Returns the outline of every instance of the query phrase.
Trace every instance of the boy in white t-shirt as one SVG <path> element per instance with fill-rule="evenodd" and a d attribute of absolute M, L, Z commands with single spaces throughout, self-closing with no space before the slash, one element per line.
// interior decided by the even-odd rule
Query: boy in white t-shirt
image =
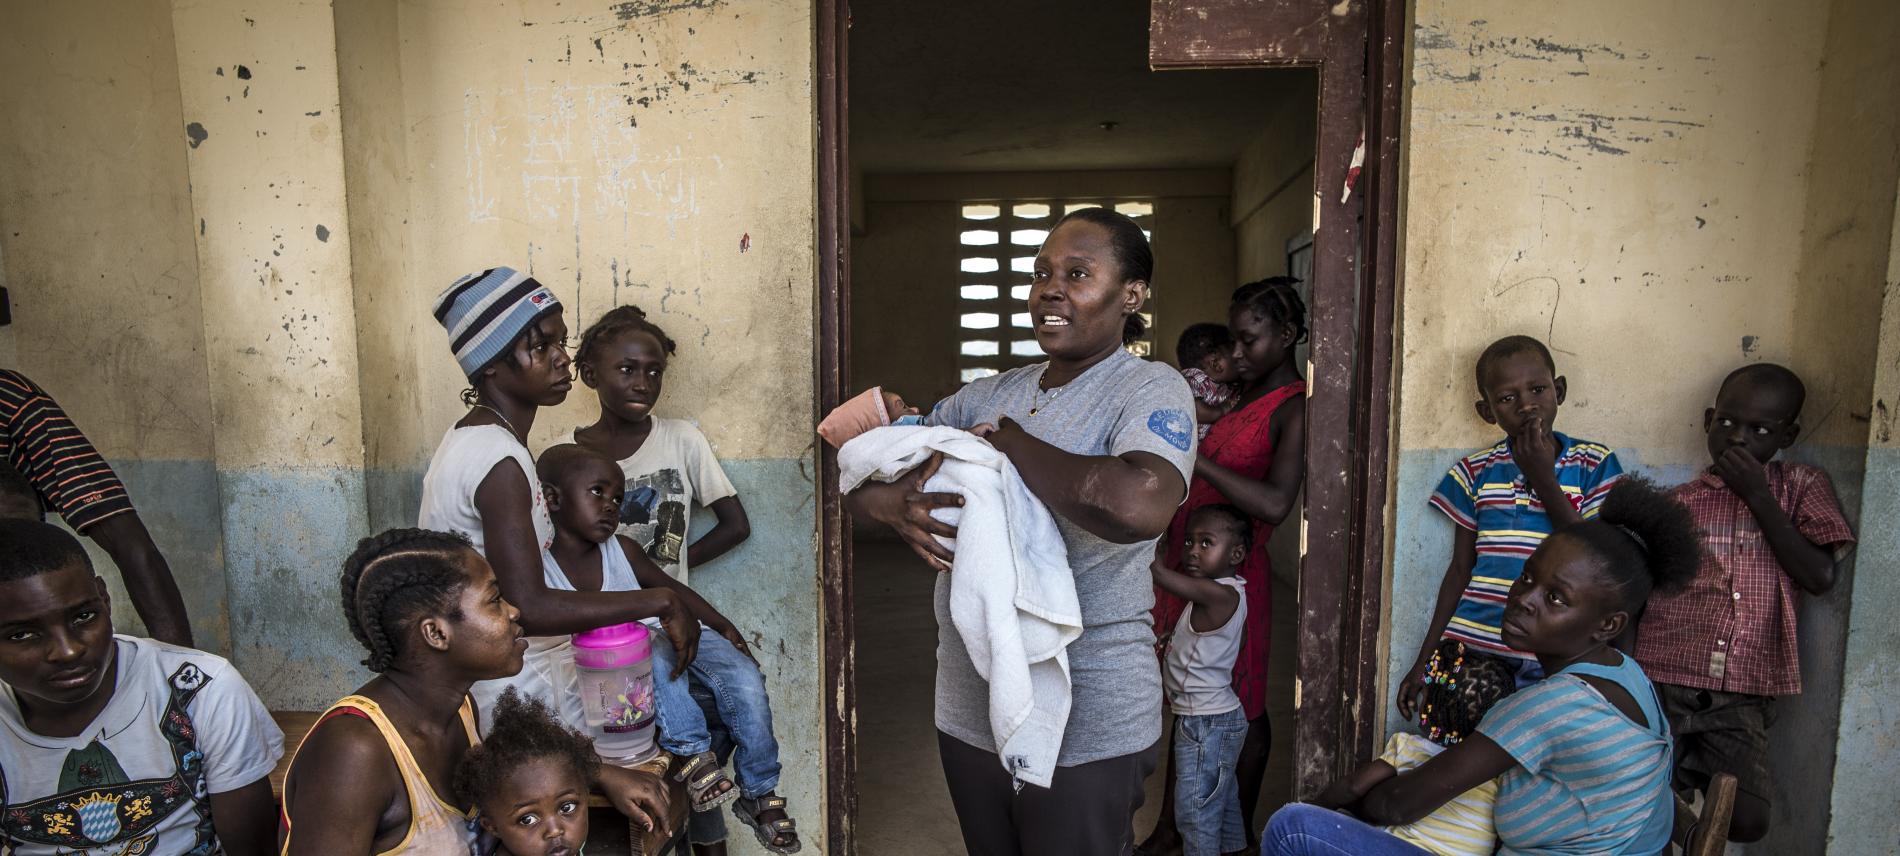
<path fill-rule="evenodd" d="M 282 734 L 250 687 L 225 659 L 200 651 L 113 633 L 109 595 L 77 540 L 60 528 L 36 521 L 0 519 L 0 740 L 0 850 L 20 856 L 135 853 L 144 856 L 250 856 L 275 850 L 275 807 L 268 776 L 283 753 Z"/>

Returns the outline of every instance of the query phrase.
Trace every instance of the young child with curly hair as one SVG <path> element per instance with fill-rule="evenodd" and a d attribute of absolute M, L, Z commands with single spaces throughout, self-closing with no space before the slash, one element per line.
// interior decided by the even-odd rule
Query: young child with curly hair
<path fill-rule="evenodd" d="M 572 856 L 581 852 L 588 835 L 587 799 L 599 765 L 591 738 L 559 723 L 552 709 L 538 699 L 524 697 L 511 687 L 503 692 L 491 712 L 493 724 L 483 742 L 469 750 L 456 769 L 455 790 L 474 805 L 482 831 L 498 840 L 494 856 Z"/>

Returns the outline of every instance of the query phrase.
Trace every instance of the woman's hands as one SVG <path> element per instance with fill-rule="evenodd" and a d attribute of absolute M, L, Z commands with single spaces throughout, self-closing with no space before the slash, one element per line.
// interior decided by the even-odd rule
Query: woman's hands
<path fill-rule="evenodd" d="M 604 763 L 599 766 L 598 786 L 613 807 L 628 817 L 634 824 L 650 831 L 656 830 L 665 836 L 671 836 L 672 831 L 667 824 L 669 797 L 664 781 L 658 776 L 648 772 L 623 768 Z"/>
<path fill-rule="evenodd" d="M 847 505 L 856 516 L 867 518 L 891 527 L 917 555 L 939 572 L 949 571 L 955 555 L 936 538 L 955 539 L 957 528 L 932 517 L 931 512 L 940 508 L 957 508 L 963 505 L 963 497 L 953 493 L 932 493 L 924 490 L 924 484 L 940 469 L 943 455 L 938 453 L 896 481 L 889 483 L 866 483 L 847 496 Z"/>

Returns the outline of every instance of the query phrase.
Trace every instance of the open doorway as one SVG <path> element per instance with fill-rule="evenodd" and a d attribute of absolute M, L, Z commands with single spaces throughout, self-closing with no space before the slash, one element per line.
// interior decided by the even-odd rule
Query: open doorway
<path fill-rule="evenodd" d="M 1278 629 L 1298 639 L 1275 647 L 1294 654 L 1293 736 L 1291 793 L 1307 796 L 1370 750 L 1378 727 L 1386 482 L 1396 258 L 1398 126 L 1405 4 L 1380 0 L 1283 0 L 1157 0 L 1124 22 L 1114 12 L 1071 2 L 1028 12 L 989 2 L 927 18 L 823 0 L 817 4 L 819 308 L 818 367 L 821 409 L 886 376 L 850 378 L 865 322 L 853 313 L 879 314 L 875 302 L 851 297 L 862 290 L 883 291 L 887 300 L 948 300 L 953 323 L 932 329 L 958 361 L 952 389 L 970 369 L 1000 368 L 1015 337 L 1005 312 L 957 312 L 956 300 L 1007 300 L 1008 282 L 993 283 L 998 295 L 963 291 L 965 274 L 1008 273 L 1017 203 L 1060 209 L 1076 199 L 1147 205 L 1158 254 L 1167 254 L 1168 212 L 1193 209 L 1166 200 L 1227 199 L 1224 224 L 1234 238 L 1230 276 L 1263 258 L 1280 257 L 1288 270 L 1311 265 L 1307 491 L 1299 532 L 1298 616 Z M 1240 74 L 1305 73 L 1318 94 L 1311 170 L 1286 182 L 1305 185 L 1311 245 L 1291 235 L 1263 242 L 1240 239 L 1236 211 L 1238 154 L 1210 190 L 1164 184 L 1159 173 L 1221 169 L 1218 159 L 1141 169 L 1110 161 L 1086 162 L 1091 137 L 1094 155 L 1126 149 L 1124 110 L 1134 94 L 1108 66 L 1136 57 L 1119 75 L 1148 78 L 1146 69 L 1228 69 Z M 828 842 L 832 853 L 876 852 L 858 845 L 862 798 L 893 787 L 927 811 L 941 773 L 929 751 L 894 780 L 866 780 L 859 769 L 880 763 L 877 746 L 860 745 L 859 725 L 897 697 L 892 671 L 860 674 L 865 656 L 909 641 L 924 653 L 887 660 L 929 686 L 931 621 L 893 621 L 897 634 L 858 633 L 857 617 L 898 615 L 894 611 L 852 607 L 860 586 L 869 598 L 906 596 L 870 588 L 878 555 L 856 570 L 831 451 L 821 447 L 821 548 L 825 641 Z M 895 270 L 851 269 L 880 233 L 876 207 L 951 202 L 937 228 L 916 224 L 909 255 Z M 896 165 L 883 172 L 849 153 L 852 145 L 879 149 L 879 137 L 861 128 L 880 110 L 894 113 L 893 128 L 964 160 L 953 167 Z M 1169 286 L 1165 258 L 1157 265 L 1154 351 L 1165 357 L 1194 300 Z M 965 136 L 1004 105 L 1041 99 L 1033 137 L 1003 131 Z M 898 74 L 915 65 L 924 77 L 883 107 L 859 91 L 868 72 Z M 1283 94 L 1228 105 L 1243 123 L 1268 120 Z M 995 228 L 960 228 L 964 204 L 994 206 Z M 1122 172 L 1125 184 L 1076 186 L 1059 179 L 1075 173 Z M 998 270 L 963 270 L 964 247 L 989 250 Z M 923 36 L 892 40 L 879 65 L 884 19 Z M 886 327 L 877 333 L 924 351 L 919 331 Z M 980 67 L 958 66 L 955 54 L 994 42 Z M 958 81 L 994 95 L 974 103 L 953 97 Z M 1032 187 L 993 178 L 1043 172 L 1049 184 Z M 1005 163 L 1009 157 L 1061 156 L 1066 142 L 1074 161 Z M 965 231 L 997 233 L 996 244 L 963 244 Z M 1232 279 L 1200 298 L 1223 307 Z M 932 839 L 912 825 L 903 853 Z M 929 268 L 927 254 L 950 265 L 945 274 Z M 929 727 L 928 710 L 901 720 Z M 1221 259 L 1223 254 L 1203 252 L 1176 261 Z M 1094 133 L 1064 134 L 1062 122 Z"/>
<path fill-rule="evenodd" d="M 985 2 L 920 7 L 883 0 L 857 0 L 851 7 L 849 174 L 852 178 L 847 394 L 877 383 L 926 408 L 972 379 L 1044 360 L 1031 331 L 1026 304 L 1031 261 L 1049 226 L 1071 208 L 1104 204 L 1134 218 L 1149 233 L 1156 259 L 1147 335 L 1130 347 L 1138 354 L 1173 364 L 1176 339 L 1189 323 L 1225 321 L 1230 294 L 1238 285 L 1310 264 L 1318 74 L 1310 68 L 1150 71 L 1147 5 Z M 861 530 L 851 547 L 857 705 L 857 842 L 860 853 L 961 853 L 962 845 L 939 765 L 932 714 L 936 627 L 931 607 L 932 573 L 905 548 L 882 533 Z M 1274 542 L 1274 644 L 1267 715 L 1278 721 L 1260 800 L 1265 813 L 1290 797 L 1297 526 L 1283 526 Z M 1152 825 L 1164 772 L 1156 772 L 1137 834 Z"/>

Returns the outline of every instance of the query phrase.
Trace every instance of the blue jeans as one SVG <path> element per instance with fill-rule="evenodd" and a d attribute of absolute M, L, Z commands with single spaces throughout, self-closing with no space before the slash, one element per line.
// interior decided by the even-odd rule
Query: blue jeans
<path fill-rule="evenodd" d="M 673 679 L 676 654 L 664 633 L 652 634 L 653 672 L 659 744 L 664 750 L 683 757 L 712 750 L 712 739 L 706 716 L 692 696 L 689 684 L 696 680 L 711 691 L 718 714 L 736 747 L 733 755 L 735 778 L 744 796 L 754 799 L 777 788 L 781 767 L 763 675 L 757 664 L 724 638 L 705 630 L 700 637 L 697 655 L 685 675 Z"/>
<path fill-rule="evenodd" d="M 1176 717 L 1173 751 L 1176 771 L 1175 802 L 1176 825 L 1183 840 L 1184 856 L 1218 856 L 1247 848 L 1235 770 L 1249 726 L 1242 709 L 1202 716 L 1189 715 Z"/>
<path fill-rule="evenodd" d="M 1262 834 L 1261 856 L 1431 856 L 1430 852 L 1346 814 L 1303 803 L 1290 803 L 1275 812 Z"/>

